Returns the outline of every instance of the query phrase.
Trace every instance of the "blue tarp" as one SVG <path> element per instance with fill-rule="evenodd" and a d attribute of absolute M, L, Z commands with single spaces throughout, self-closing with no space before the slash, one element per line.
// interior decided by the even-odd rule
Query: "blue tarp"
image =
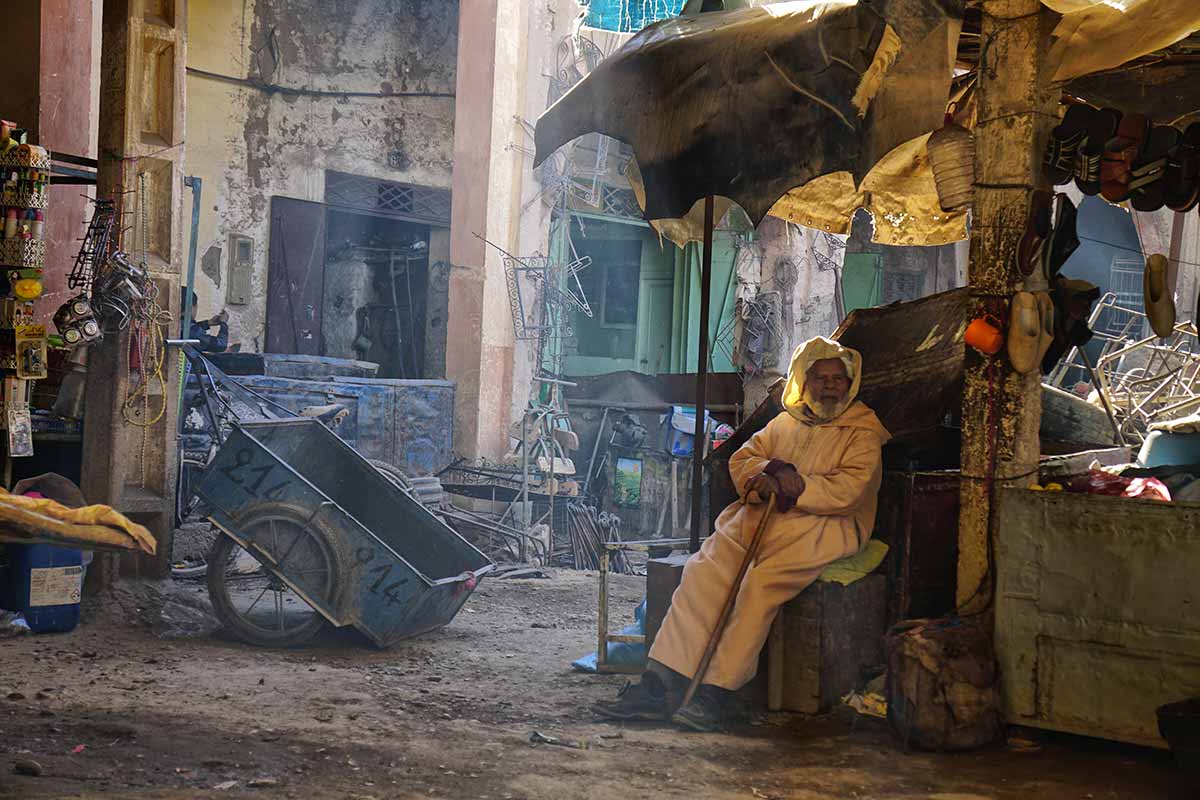
<path fill-rule="evenodd" d="M 618 642 L 609 644 L 607 663 L 617 665 L 635 667 L 643 667 L 647 660 L 646 648 L 644 643 L 633 644 L 633 643 Z M 646 600 L 644 598 L 635 611 L 635 623 L 618 632 L 622 635 L 645 635 Z M 597 654 L 594 652 L 573 662 L 572 666 L 579 671 L 596 673 Z"/>
<path fill-rule="evenodd" d="M 585 25 L 606 30 L 629 33 L 640 31 L 643 27 L 666 18 L 678 16 L 686 0 L 591 0 L 585 3 L 587 7 Z"/>

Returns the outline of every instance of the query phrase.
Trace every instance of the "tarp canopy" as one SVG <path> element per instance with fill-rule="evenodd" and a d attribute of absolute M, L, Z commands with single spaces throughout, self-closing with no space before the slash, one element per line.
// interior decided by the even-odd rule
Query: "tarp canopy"
<path fill-rule="evenodd" d="M 923 145 L 928 134 L 940 125 L 955 64 L 962 4 L 954 1 L 890 0 L 868 4 L 837 2 L 783 2 L 742 10 L 685 15 L 647 27 L 591 72 L 537 121 L 537 163 L 571 139 L 596 130 L 631 144 L 636 158 L 627 173 L 647 218 L 665 236 L 680 245 L 702 237 L 702 197 L 717 195 L 717 219 L 736 201 L 756 224 L 765 213 L 834 233 L 847 233 L 856 208 L 867 208 L 875 219 L 875 241 L 886 244 L 940 244 L 966 238 L 966 215 L 941 212 Z M 1042 0 L 1048 8 L 1063 14 L 1051 39 L 1050 74 L 1075 89 L 1086 75 L 1111 69 L 1179 42 L 1200 28 L 1200 0 Z"/>
<path fill-rule="evenodd" d="M 647 27 L 580 81 L 541 116 L 536 126 L 537 165 L 562 145 L 588 132 L 600 132 L 632 146 L 646 187 L 645 216 L 649 219 L 680 218 L 705 196 L 721 196 L 737 203 L 756 225 L 782 195 L 820 175 L 845 171 L 858 180 L 888 151 L 935 128 L 941 121 L 949 89 L 962 13 L 962 0 L 889 0 L 870 4 L 838 0 L 824 3 L 788 2 L 739 10 L 682 16 Z"/>

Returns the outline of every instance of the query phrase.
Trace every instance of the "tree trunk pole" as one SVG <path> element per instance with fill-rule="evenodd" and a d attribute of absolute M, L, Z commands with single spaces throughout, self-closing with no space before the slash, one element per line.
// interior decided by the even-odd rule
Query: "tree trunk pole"
<path fill-rule="evenodd" d="M 1024 279 L 1015 266 L 1014 254 L 1023 231 L 1032 190 L 1049 188 L 1039 165 L 1049 130 L 1057 123 L 1058 92 L 1048 88 L 1043 62 L 1055 15 L 1043 9 L 1039 0 L 988 0 L 983 7 L 981 56 L 976 97 L 975 158 L 976 179 L 968 276 L 972 296 L 971 318 L 990 312 L 1007 325 L 1012 293 L 1022 288 L 1035 291 L 1047 288 L 1040 274 Z M 1020 375 L 1013 371 L 1004 352 L 987 358 L 968 346 L 966 356 L 961 452 L 962 475 L 957 582 L 957 599 L 962 613 L 977 612 L 989 607 L 995 577 L 989 568 L 991 548 L 994 542 L 993 507 L 1002 486 L 1028 486 L 1036 481 L 1041 410 L 1040 374 Z"/>

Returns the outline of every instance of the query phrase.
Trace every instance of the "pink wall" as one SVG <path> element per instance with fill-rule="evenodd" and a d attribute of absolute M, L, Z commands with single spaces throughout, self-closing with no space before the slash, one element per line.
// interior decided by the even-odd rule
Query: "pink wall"
<path fill-rule="evenodd" d="M 86 156 L 93 153 L 90 118 L 92 103 L 92 3 L 75 0 L 29 0 L 4 9 L 4 20 L 0 27 L 0 74 L 4 75 L 4 88 L 0 95 L 0 117 L 17 122 L 30 131 L 30 140 L 51 150 Z M 73 263 L 88 212 L 86 200 L 80 196 L 89 186 L 52 186 L 46 217 L 47 260 L 45 267 L 45 293 L 37 306 L 39 316 L 48 320 L 60 304 L 73 294 L 66 289 L 66 277 Z"/>
<path fill-rule="evenodd" d="M 93 152 L 90 122 L 92 87 L 92 3 L 75 0 L 41 0 L 30 5 L 39 6 L 41 15 L 38 143 L 49 150 L 85 156 Z M 47 256 L 45 275 L 45 293 L 38 305 L 40 314 L 48 318 L 73 292 L 67 289 L 66 278 L 73 264 L 90 210 L 88 202 L 81 195 L 91 187 L 75 185 L 51 186 L 46 228 Z"/>

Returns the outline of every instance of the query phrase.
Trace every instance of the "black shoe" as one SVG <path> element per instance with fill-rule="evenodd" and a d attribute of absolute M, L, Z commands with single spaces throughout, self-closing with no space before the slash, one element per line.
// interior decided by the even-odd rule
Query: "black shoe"
<path fill-rule="evenodd" d="M 616 701 L 600 701 L 592 706 L 593 712 L 602 717 L 613 720 L 628 721 L 642 720 L 653 721 L 661 721 L 667 717 L 666 696 L 665 688 L 657 676 L 646 674 L 639 683 L 628 682 L 619 692 Z"/>
<path fill-rule="evenodd" d="M 678 726 L 698 732 L 716 732 L 722 729 L 725 715 L 725 692 L 718 687 L 702 684 L 688 704 L 675 712 L 670 720 Z"/>

